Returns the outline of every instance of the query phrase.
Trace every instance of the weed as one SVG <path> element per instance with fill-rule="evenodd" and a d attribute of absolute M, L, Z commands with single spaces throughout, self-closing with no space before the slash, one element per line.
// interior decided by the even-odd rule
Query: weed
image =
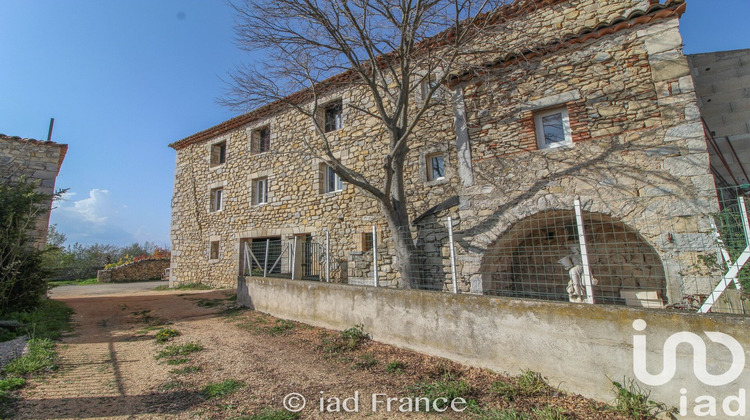
<path fill-rule="evenodd" d="M 12 361 L 4 367 L 3 372 L 21 376 L 31 374 L 37 374 L 46 371 L 51 371 L 57 368 L 56 361 L 56 353 L 54 349 L 54 343 L 48 339 L 40 339 L 36 338 L 28 341 L 28 349 L 26 354 Z"/>
<path fill-rule="evenodd" d="M 368 334 L 364 332 L 364 328 L 362 324 L 359 324 L 354 327 L 341 331 L 338 336 L 333 336 L 325 335 L 321 337 L 323 350 L 328 353 L 341 353 L 358 349 L 366 340 L 370 338 Z"/>
<path fill-rule="evenodd" d="M 391 361 L 393 362 L 389 362 L 386 366 L 386 371 L 392 373 L 402 373 L 405 368 L 406 368 L 406 364 L 400 361 Z"/>
<path fill-rule="evenodd" d="M 418 383 L 408 388 L 415 397 L 426 398 L 429 400 L 429 406 L 439 409 L 443 409 L 448 407 L 451 401 L 457 398 L 463 398 L 467 403 L 467 408 L 478 409 L 478 403 L 473 397 L 476 393 L 475 389 L 465 381 L 458 381 L 447 378 L 443 380 L 430 383 Z"/>
<path fill-rule="evenodd" d="M 185 356 L 189 354 L 203 350 L 203 346 L 198 343 L 194 342 L 189 342 L 184 344 L 178 345 L 171 345 L 167 346 L 163 349 L 156 355 L 156 359 L 167 358 L 178 356 Z"/>
<path fill-rule="evenodd" d="M 265 408 L 256 414 L 248 416 L 244 416 L 235 420 L 295 420 L 299 418 L 299 413 L 294 413 L 284 410 Z"/>
<path fill-rule="evenodd" d="M 525 413 L 519 412 L 514 409 L 501 410 L 492 409 L 490 410 L 481 411 L 474 419 L 477 420 L 531 420 Z"/>
<path fill-rule="evenodd" d="M 547 392 L 550 388 L 541 374 L 530 370 L 525 370 L 517 379 L 517 386 L 519 393 L 525 396 L 531 396 Z"/>
<path fill-rule="evenodd" d="M 184 358 L 173 358 L 175 359 L 170 359 L 166 361 L 166 364 L 169 365 L 175 365 L 182 364 L 186 363 L 190 361 L 190 359 Z"/>
<path fill-rule="evenodd" d="M 354 363 L 353 367 L 357 369 L 368 370 L 374 367 L 379 363 L 372 353 L 367 353 L 360 357 L 360 359 Z"/>
<path fill-rule="evenodd" d="M 667 407 L 666 404 L 655 402 L 649 399 L 650 391 L 644 389 L 633 380 L 624 379 L 622 384 L 615 381 L 611 381 L 616 395 L 614 405 L 615 410 L 634 419 L 653 419 L 658 415 L 665 412 L 674 412 L 675 410 Z"/>
<path fill-rule="evenodd" d="M 296 324 L 292 321 L 282 319 L 278 319 L 272 327 L 268 328 L 268 333 L 271 335 L 282 335 L 286 333 L 286 332 L 295 328 Z"/>
<path fill-rule="evenodd" d="M 162 384 L 159 388 L 164 391 L 166 391 L 181 388 L 183 387 L 183 383 L 180 381 L 170 381 Z"/>
<path fill-rule="evenodd" d="M 536 408 L 532 410 L 533 418 L 539 420 L 566 420 L 570 418 L 569 416 L 565 414 L 565 411 L 557 407 L 548 405 L 542 408 Z"/>
<path fill-rule="evenodd" d="M 14 377 L 9 377 L 7 378 L 0 379 L 0 392 L 10 391 L 22 388 L 26 384 L 26 380 L 22 378 Z"/>
<path fill-rule="evenodd" d="M 242 388 L 246 385 L 242 382 L 230 379 L 221 382 L 217 383 L 212 383 L 205 386 L 201 392 L 202 395 L 207 398 L 220 398 L 229 395 Z"/>
<path fill-rule="evenodd" d="M 520 395 L 520 392 L 517 386 L 510 382 L 502 381 L 502 380 L 491 383 L 492 391 L 498 394 L 507 400 L 512 401 Z"/>
<path fill-rule="evenodd" d="M 137 331 L 136 332 L 135 334 L 139 335 L 146 334 L 150 331 L 152 331 L 157 330 L 162 328 L 162 326 L 158 325 L 150 325 L 152 326 L 145 327 Z"/>
<path fill-rule="evenodd" d="M 219 299 L 212 299 L 202 298 L 197 300 L 197 306 L 201 307 L 210 308 L 222 305 L 223 304 L 225 299 L 217 298 Z"/>
<path fill-rule="evenodd" d="M 186 366 L 182 368 L 174 369 L 170 370 L 170 373 L 177 374 L 187 374 L 199 372 L 203 369 L 199 366 Z"/>
<path fill-rule="evenodd" d="M 155 338 L 158 343 L 165 343 L 175 337 L 180 335 L 180 332 L 174 329 L 170 328 L 163 328 L 157 332 Z"/>

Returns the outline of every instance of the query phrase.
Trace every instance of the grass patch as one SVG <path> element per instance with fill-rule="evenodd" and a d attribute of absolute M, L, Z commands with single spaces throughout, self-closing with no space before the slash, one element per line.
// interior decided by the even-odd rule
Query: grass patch
<path fill-rule="evenodd" d="M 170 373 L 177 374 L 187 374 L 199 372 L 203 369 L 199 366 L 186 366 L 182 368 L 174 369 L 170 370 Z"/>
<path fill-rule="evenodd" d="M 216 383 L 212 383 L 207 385 L 202 389 L 201 393 L 204 397 L 209 399 L 214 398 L 220 398 L 231 394 L 244 387 L 246 385 L 242 382 L 231 379 L 229 379 L 222 382 Z"/>
<path fill-rule="evenodd" d="M 97 278 L 91 278 L 87 279 L 66 280 L 58 281 L 52 281 L 48 282 L 48 289 L 50 289 L 61 286 L 73 285 L 76 286 L 84 285 L 97 284 L 98 282 Z"/>
<path fill-rule="evenodd" d="M 165 343 L 170 340 L 174 337 L 181 335 L 180 332 L 172 328 L 163 328 L 157 332 L 155 338 L 158 343 Z"/>
<path fill-rule="evenodd" d="M 297 327 L 296 323 L 292 321 L 280 319 L 276 319 L 271 325 L 268 319 L 262 315 L 255 315 L 254 317 L 245 322 L 239 323 L 236 325 L 241 328 L 249 331 L 255 334 L 259 334 L 273 336 L 283 335 Z"/>
<path fill-rule="evenodd" d="M 8 341 L 23 335 L 33 338 L 44 338 L 52 340 L 58 339 L 63 333 L 72 329 L 70 323 L 73 310 L 63 303 L 58 301 L 48 299 L 43 302 L 35 309 L 29 312 L 14 312 L 1 315 L 0 319 L 17 321 L 24 326 L 14 330 L 9 330 L 4 328 L 0 328 L 0 341 Z"/>
<path fill-rule="evenodd" d="M 386 366 L 386 371 L 390 373 L 402 373 L 405 368 L 406 368 L 406 364 L 400 361 L 391 361 L 393 362 L 389 362 Z"/>
<path fill-rule="evenodd" d="M 240 417 L 235 420 L 295 420 L 299 418 L 299 413 L 294 413 L 284 410 L 266 408 L 255 414 L 247 416 Z"/>
<path fill-rule="evenodd" d="M 189 342 L 184 344 L 178 345 L 170 345 L 159 351 L 155 357 L 157 359 L 168 358 L 172 358 L 178 356 L 186 356 L 190 354 L 196 352 L 201 351 L 205 348 L 197 342 Z"/>
<path fill-rule="evenodd" d="M 42 339 L 36 338 L 28 341 L 28 350 L 26 354 L 12 361 L 3 368 L 3 373 L 21 376 L 51 371 L 57 368 L 55 359 L 57 354 L 54 349 L 54 343 L 49 339 Z"/>
<path fill-rule="evenodd" d="M 321 336 L 322 344 L 322 349 L 327 353 L 341 353 L 358 349 L 369 338 L 369 334 L 365 333 L 363 325 L 360 324 L 341 332 L 337 335 L 332 336 L 328 335 Z"/>
<path fill-rule="evenodd" d="M 166 290 L 212 290 L 213 287 L 206 285 L 202 283 L 190 283 L 186 284 L 181 284 L 171 288 L 167 285 L 156 286 L 153 290 L 165 291 Z"/>
<path fill-rule="evenodd" d="M 418 383 L 410 387 L 409 390 L 412 396 L 420 398 L 428 398 L 430 409 L 434 407 L 440 409 L 444 409 L 448 408 L 452 401 L 458 398 L 463 398 L 466 402 L 466 407 L 471 410 L 478 410 L 479 406 L 474 396 L 476 395 L 476 389 L 463 380 L 454 380 L 447 376 L 444 380 L 428 383 Z"/>
<path fill-rule="evenodd" d="M 134 334 L 143 335 L 141 334 L 146 334 L 151 331 L 162 329 L 162 326 L 158 325 L 152 325 L 143 328 L 135 332 L 137 333 Z"/>
<path fill-rule="evenodd" d="M 557 407 L 548 405 L 542 408 L 536 408 L 532 410 L 533 416 L 534 419 L 543 420 L 567 420 L 571 418 L 565 413 L 565 411 Z"/>
<path fill-rule="evenodd" d="M 634 419 L 653 419 L 659 414 L 667 412 L 673 413 L 677 410 L 668 408 L 666 404 L 655 402 L 649 399 L 651 392 L 643 388 L 633 380 L 624 379 L 622 384 L 615 381 L 611 381 L 616 395 L 614 403 L 614 408 L 616 411 Z"/>
<path fill-rule="evenodd" d="M 551 389 L 542 375 L 536 372 L 529 370 L 524 370 L 521 375 L 515 378 L 515 383 L 508 381 L 497 381 L 492 384 L 492 391 L 509 401 L 512 401 L 520 397 L 530 397 L 548 393 Z"/>
<path fill-rule="evenodd" d="M 0 379 L 0 392 L 4 392 L 11 391 L 22 388 L 26 384 L 26 380 L 24 378 L 14 377 L 10 377 L 6 378 Z"/>

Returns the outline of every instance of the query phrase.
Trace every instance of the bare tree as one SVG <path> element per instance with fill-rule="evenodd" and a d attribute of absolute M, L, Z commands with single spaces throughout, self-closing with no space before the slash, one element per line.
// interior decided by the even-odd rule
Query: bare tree
<path fill-rule="evenodd" d="M 237 15 L 237 39 L 240 47 L 249 51 L 263 50 L 266 57 L 261 65 L 242 67 L 231 74 L 231 90 L 221 103 L 243 111 L 272 103 L 280 104 L 308 116 L 320 138 L 305 140 L 310 155 L 326 161 L 343 180 L 367 192 L 377 200 L 392 234 L 396 256 L 396 266 L 401 276 L 400 288 L 415 287 L 418 267 L 417 252 L 411 233 L 405 190 L 404 166 L 416 128 L 451 74 L 464 72 L 480 51 L 482 43 L 476 42 L 486 26 L 492 23 L 501 0 L 380 0 L 246 0 L 233 4 Z M 377 131 L 388 145 L 387 151 L 382 158 L 382 171 L 375 176 L 360 173 L 337 158 L 333 151 L 335 147 L 320 115 L 321 97 L 334 91 L 353 88 L 364 92 L 368 100 L 351 103 L 347 107 L 363 117 L 378 120 Z"/>

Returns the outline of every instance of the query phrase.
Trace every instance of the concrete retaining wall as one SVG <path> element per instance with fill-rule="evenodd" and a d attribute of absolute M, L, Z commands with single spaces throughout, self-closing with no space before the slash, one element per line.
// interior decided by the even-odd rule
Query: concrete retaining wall
<path fill-rule="evenodd" d="M 160 280 L 165 269 L 169 268 L 170 264 L 170 259 L 148 259 L 105 270 L 98 270 L 97 277 L 99 283 L 137 281 Z"/>
<path fill-rule="evenodd" d="M 550 383 L 568 391 L 611 403 L 614 397 L 610 380 L 635 379 L 634 360 L 646 360 L 646 371 L 654 375 L 662 372 L 664 364 L 663 348 L 666 340 L 683 342 L 691 339 L 706 344 L 708 356 L 705 364 L 709 374 L 718 375 L 731 370 L 739 375 L 721 387 L 703 384 L 694 372 L 693 351 L 689 344 L 679 344 L 672 360 L 676 360 L 676 374 L 664 384 L 649 386 L 652 399 L 683 409 L 687 419 L 707 411 L 705 395 L 716 399 L 716 411 L 719 418 L 731 418 L 739 403 L 730 399 L 725 414 L 722 404 L 727 397 L 736 397 L 750 388 L 750 369 L 744 362 L 744 356 L 750 348 L 750 319 L 726 315 L 706 315 L 610 306 L 562 303 L 434 292 L 377 288 L 270 278 L 240 277 L 238 284 L 238 303 L 275 316 L 339 330 L 361 323 L 374 340 L 498 371 L 518 374 L 524 368 L 542 373 Z M 728 347 L 711 341 L 706 332 L 719 331 L 732 337 L 743 350 L 733 356 Z M 646 350 L 641 357 L 634 354 L 634 336 L 645 336 Z M 677 335 L 682 332 L 692 332 L 698 336 Z M 699 368 L 704 359 L 697 356 Z"/>

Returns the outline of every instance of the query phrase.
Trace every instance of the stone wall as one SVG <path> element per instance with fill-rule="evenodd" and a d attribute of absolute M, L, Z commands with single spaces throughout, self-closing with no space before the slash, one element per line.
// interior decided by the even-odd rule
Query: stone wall
<path fill-rule="evenodd" d="M 34 182 L 38 184 L 37 191 L 42 194 L 49 196 L 49 200 L 40 205 L 40 212 L 35 226 L 31 233 L 32 240 L 35 247 L 41 249 L 45 246 L 50 213 L 55 186 L 55 182 L 67 150 L 67 145 L 50 142 L 7 136 L 0 133 L 0 180 L 14 182 L 18 182 L 22 179 L 26 182 Z"/>
<path fill-rule="evenodd" d="M 448 253 L 443 216 L 452 216 L 456 224 L 459 288 L 463 292 L 486 293 L 488 263 L 484 258 L 519 223 L 536 214 L 558 210 L 572 211 L 574 198 L 580 197 L 586 213 L 619 221 L 654 249 L 659 261 L 649 262 L 649 275 L 659 276 L 662 264 L 665 299 L 674 300 L 689 292 L 706 292 L 711 288 L 714 275 L 689 271 L 705 248 L 685 246 L 708 236 L 709 220 L 704 216 L 718 207 L 695 96 L 679 33 L 679 18 L 684 6 L 679 0 L 660 6 L 647 1 L 580 0 L 548 2 L 509 21 L 501 31 L 487 33 L 487 40 L 503 49 L 485 59 L 494 63 L 483 73 L 461 75 L 451 87 L 451 97 L 429 111 L 414 134 L 406 166 L 409 214 L 414 218 L 455 196 L 460 204 L 433 214 L 433 225 L 415 226 L 412 235 L 425 254 L 445 257 Z M 310 156 L 304 142 L 315 145 L 320 141 L 307 118 L 290 109 L 260 115 L 238 128 L 213 127 L 211 137 L 201 141 L 172 144 L 177 149 L 172 221 L 172 282 L 232 285 L 241 269 L 241 245 L 245 239 L 275 237 L 285 241 L 306 234 L 322 244 L 326 231 L 330 233 L 333 281 L 345 282 L 350 271 L 359 283 L 371 270 L 368 259 L 357 254 L 359 237 L 376 225 L 383 254 L 378 267 L 381 285 L 395 286 L 398 275 L 393 268 L 394 253 L 388 229 L 373 198 L 348 184 L 339 192 L 321 193 L 320 161 Z M 350 106 L 369 108 L 373 102 L 357 87 L 327 93 L 321 104 L 340 98 L 344 107 L 343 128 L 334 133 L 334 154 L 351 168 L 369 177 L 376 186 L 382 181 L 381 162 L 388 143 L 375 122 Z M 539 111 L 560 106 L 569 113 L 572 145 L 542 150 L 537 146 L 534 118 Z M 426 287 L 450 288 L 449 273 L 442 260 L 425 269 Z M 426 180 L 426 155 L 443 151 L 447 176 L 437 181 Z M 267 153 L 254 153 L 250 141 L 254 129 L 271 127 L 271 148 Z M 269 178 L 269 203 L 254 206 L 252 200 L 253 180 L 262 177 Z M 226 141 L 226 162 L 217 166 L 210 163 L 212 145 Z M 210 190 L 224 187 L 223 210 L 210 212 Z M 219 258 L 209 259 L 210 242 L 220 242 Z M 629 253 L 625 266 L 642 257 Z M 533 51 L 519 60 L 518 51 Z"/>
<path fill-rule="evenodd" d="M 97 279 L 99 283 L 125 282 L 155 280 L 160 280 L 162 275 L 166 269 L 170 267 L 170 263 L 169 259 L 146 259 L 109 269 L 99 270 L 97 273 Z"/>

